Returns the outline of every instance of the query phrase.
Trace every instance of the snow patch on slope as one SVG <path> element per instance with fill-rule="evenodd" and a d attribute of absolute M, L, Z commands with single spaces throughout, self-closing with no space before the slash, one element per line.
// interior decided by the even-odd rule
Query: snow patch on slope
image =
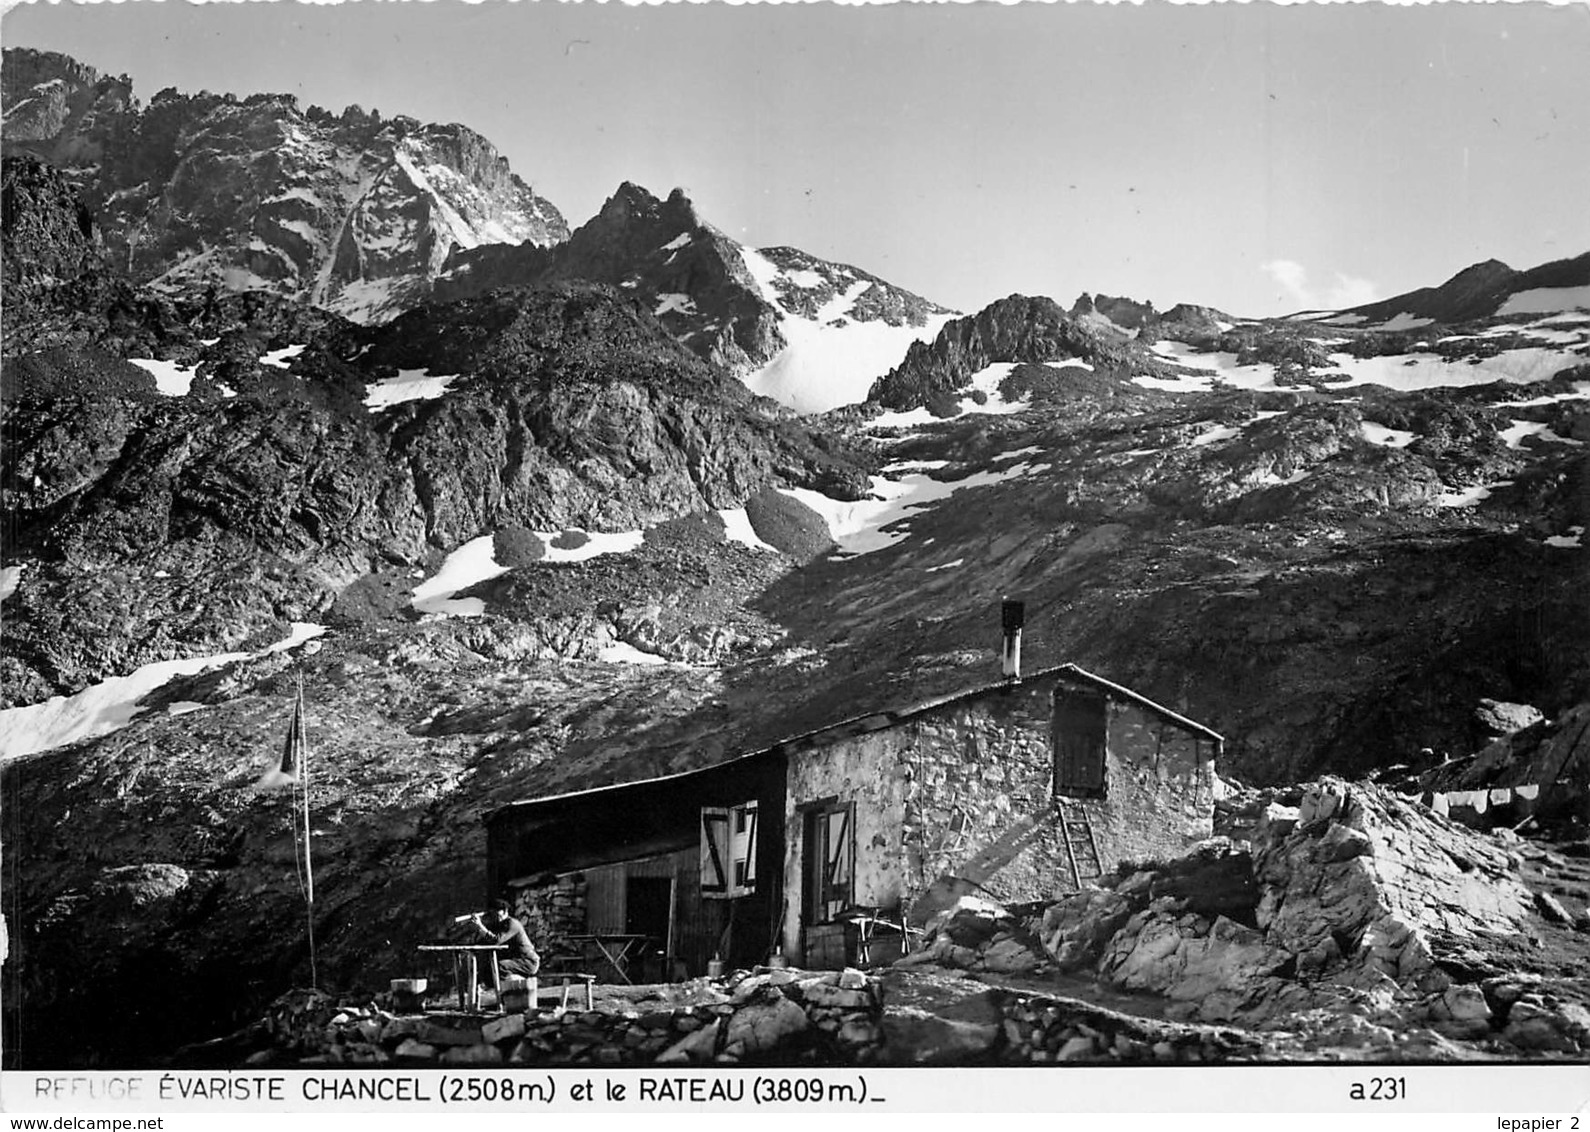
<path fill-rule="evenodd" d="M 195 674 L 210 668 L 292 648 L 326 631 L 323 626 L 295 621 L 290 636 L 257 653 L 235 652 L 158 662 L 143 666 L 125 676 L 113 677 L 70 696 L 57 696 L 41 703 L 0 711 L 0 759 L 19 757 L 106 735 L 127 726 L 138 714 L 140 700 L 178 676 Z"/>
<path fill-rule="evenodd" d="M 155 379 L 158 391 L 166 396 L 185 396 L 189 391 L 199 366 L 184 367 L 174 362 L 151 359 L 131 358 L 129 362 L 149 372 Z"/>
<path fill-rule="evenodd" d="M 802 503 L 824 519 L 841 556 L 847 557 L 869 553 L 895 545 L 910 536 L 901 521 L 928 506 L 966 489 L 1000 483 L 1030 474 L 1038 467 L 1022 462 L 1001 470 L 980 472 L 956 481 L 940 481 L 925 475 L 912 474 L 893 480 L 877 476 L 871 477 L 872 497 L 858 501 L 835 500 L 809 489 L 778 489 L 784 494 Z"/>
<path fill-rule="evenodd" d="M 747 510 L 743 507 L 716 511 L 724 525 L 726 539 L 757 549 L 778 553 L 777 549 L 763 541 L 756 533 L 749 519 Z"/>
<path fill-rule="evenodd" d="M 1028 400 L 1006 401 L 1000 390 L 1000 385 L 1020 363 L 999 362 L 990 365 L 974 374 L 971 380 L 971 390 L 982 392 L 987 399 L 981 404 L 971 397 L 962 398 L 961 405 L 962 413 L 976 413 L 1002 415 L 1018 412 L 1028 407 Z"/>
<path fill-rule="evenodd" d="M 443 396 L 459 375 L 430 375 L 428 369 L 400 370 L 397 377 L 385 379 L 367 384 L 367 396 L 364 403 L 369 409 L 378 410 L 408 401 L 434 399 Z"/>
<path fill-rule="evenodd" d="M 1467 488 L 1443 492 L 1437 499 L 1437 506 L 1451 508 L 1472 506 L 1489 498 L 1495 489 L 1511 486 L 1513 481 L 1503 480 Z"/>
<path fill-rule="evenodd" d="M 482 616 L 485 611 L 485 602 L 478 598 L 455 598 L 458 592 L 506 573 L 510 569 L 494 559 L 494 535 L 483 535 L 463 544 L 447 556 L 439 570 L 412 590 L 411 605 L 419 613 L 466 617 Z M 644 531 L 612 532 L 593 532 L 572 529 L 562 532 L 531 532 L 543 544 L 544 554 L 540 561 L 564 563 L 583 561 L 606 554 L 625 553 L 638 549 L 644 542 Z M 560 542 L 575 542 L 574 546 L 559 546 Z"/>
<path fill-rule="evenodd" d="M 1360 424 L 1361 436 L 1368 442 L 1375 445 L 1394 448 L 1405 448 L 1417 438 L 1414 432 L 1394 429 L 1371 422 L 1365 421 Z"/>
<path fill-rule="evenodd" d="M 623 641 L 617 641 L 601 649 L 598 654 L 598 660 L 609 663 L 626 663 L 652 666 L 665 665 L 669 663 L 665 657 L 641 650 Z"/>
<path fill-rule="evenodd" d="M 848 317 L 857 299 L 874 284 L 867 279 L 856 279 L 809 318 L 788 311 L 781 302 L 774 283 L 781 277 L 792 278 L 764 256 L 750 248 L 740 248 L 742 258 L 764 299 L 780 312 L 779 328 L 788 344 L 767 365 L 743 379 L 748 388 L 803 413 L 816 413 L 864 401 L 873 381 L 900 363 L 912 341 L 931 341 L 953 314 L 932 316 L 921 326 L 892 326 L 880 320 L 858 321 Z"/>
<path fill-rule="evenodd" d="M 1330 388 L 1344 388 L 1361 384 L 1376 384 L 1400 391 L 1411 391 L 1445 387 L 1462 387 L 1502 381 L 1517 384 L 1526 384 L 1549 379 L 1561 370 L 1571 366 L 1573 359 L 1554 349 L 1530 347 L 1500 352 L 1492 357 L 1473 360 L 1450 361 L 1434 354 L 1422 353 L 1365 358 L 1342 354 L 1331 355 L 1333 365 L 1349 375 L 1348 380 L 1331 384 Z"/>
<path fill-rule="evenodd" d="M 1153 343 L 1151 350 L 1166 362 L 1190 368 L 1213 371 L 1215 380 L 1246 389 L 1275 390 L 1273 367 L 1266 363 L 1237 365 L 1237 354 L 1226 352 L 1198 353 L 1191 346 L 1175 341 L 1164 340 Z M 1213 382 L 1208 378 L 1190 375 L 1178 380 L 1162 379 L 1149 376 L 1133 377 L 1134 383 L 1148 387 L 1180 392 L 1207 391 Z"/>
<path fill-rule="evenodd" d="M 1586 286 L 1532 289 L 1512 294 L 1498 309 L 1497 314 L 1545 313 L 1564 312 L 1577 309 L 1590 309 L 1590 285 Z"/>
<path fill-rule="evenodd" d="M 449 616 L 481 616 L 485 611 L 484 601 L 477 598 L 454 599 L 453 594 L 507 572 L 509 567 L 497 563 L 494 557 L 494 535 L 485 535 L 467 542 L 448 555 L 439 571 L 413 590 L 411 605 L 419 613 Z"/>
<path fill-rule="evenodd" d="M 289 346 L 275 351 L 268 352 L 259 359 L 261 364 L 283 369 L 290 369 L 290 359 L 300 355 L 306 347 L 302 344 Z"/>
<path fill-rule="evenodd" d="M 1521 449 L 1524 438 L 1533 435 L 1547 441 L 1577 446 L 1582 445 L 1581 441 L 1561 436 L 1552 431 L 1548 425 L 1544 423 L 1512 419 L 1509 428 L 1502 430 L 1498 434 L 1508 447 L 1514 449 Z"/>
<path fill-rule="evenodd" d="M 1526 400 L 1497 402 L 1498 407 L 1536 407 L 1565 401 L 1590 399 L 1590 382 L 1576 382 L 1569 393 L 1544 395 Z"/>
<path fill-rule="evenodd" d="M 696 307 L 694 299 L 687 294 L 679 293 L 663 293 L 658 296 L 658 303 L 653 312 L 655 317 L 660 317 L 667 313 L 674 312 L 685 314 L 695 313 Z"/>
<path fill-rule="evenodd" d="M 1434 320 L 1426 317 L 1415 316 L 1407 312 L 1400 312 L 1390 319 L 1378 325 L 1377 329 L 1384 331 L 1396 331 L 1421 328 L 1432 324 Z"/>
<path fill-rule="evenodd" d="M 543 542 L 546 550 L 544 561 L 553 562 L 580 562 L 603 555 L 626 553 L 639 549 L 644 542 L 645 532 L 640 530 L 621 532 L 590 532 L 572 527 L 569 531 L 558 533 L 535 532 L 537 538 Z M 570 534 L 583 536 L 584 540 L 578 547 L 559 547 L 554 543 Z"/>

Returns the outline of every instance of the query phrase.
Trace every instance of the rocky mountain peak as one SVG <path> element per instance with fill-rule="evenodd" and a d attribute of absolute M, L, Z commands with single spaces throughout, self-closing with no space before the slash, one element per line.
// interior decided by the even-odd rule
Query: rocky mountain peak
<path fill-rule="evenodd" d="M 625 180 L 598 212 L 598 216 L 613 219 L 647 217 L 655 215 L 660 204 L 658 198 L 645 188 L 633 182 Z"/>
<path fill-rule="evenodd" d="M 1152 303 L 1139 302 L 1128 298 L 1100 294 L 1095 297 L 1085 292 L 1074 303 L 1070 313 L 1075 318 L 1085 318 L 1089 316 L 1099 316 L 1118 327 L 1127 330 L 1138 330 L 1152 324 L 1159 316 Z"/>
<path fill-rule="evenodd" d="M 1515 270 L 1505 263 L 1493 258 L 1470 266 L 1460 271 L 1445 283 L 1442 287 L 1465 286 L 1475 287 L 1492 285 L 1505 280 L 1516 274 Z"/>
<path fill-rule="evenodd" d="M 1096 312 L 1075 317 L 1050 298 L 1013 294 L 972 315 L 947 322 L 933 341 L 913 343 L 901 364 L 874 383 L 867 398 L 888 408 L 902 410 L 931 405 L 971 384 L 974 376 L 996 363 L 1038 363 L 1093 357 L 1106 346 L 1106 339 L 1120 340 L 1119 332 L 1100 330 Z"/>
<path fill-rule="evenodd" d="M 624 242 L 643 241 L 692 233 L 702 225 L 693 205 L 681 189 L 674 189 L 665 201 L 634 182 L 624 181 L 607 200 L 595 216 L 572 235 L 571 239 L 583 242 L 620 240 Z"/>
<path fill-rule="evenodd" d="M 123 115 L 134 108 L 131 80 L 126 76 L 101 76 L 97 70 L 61 53 L 23 49 L 6 49 L 0 73 L 0 105 L 4 109 L 6 150 L 23 149 L 56 164 L 73 167 L 98 163 L 115 136 Z"/>
<path fill-rule="evenodd" d="M 163 90 L 141 112 L 124 80 L 97 80 L 93 69 L 61 56 L 7 52 L 5 75 L 6 146 L 84 170 L 87 201 L 96 210 L 109 250 L 140 281 L 156 281 L 168 290 L 216 284 L 233 290 L 264 290 L 321 305 L 360 321 L 378 321 L 426 298 L 453 251 L 491 244 L 551 245 L 568 238 L 568 227 L 558 210 L 519 178 L 486 138 L 460 124 L 428 124 L 350 106 L 337 116 L 285 94 L 234 95 Z M 27 128 L 13 130 L 14 114 Z"/>

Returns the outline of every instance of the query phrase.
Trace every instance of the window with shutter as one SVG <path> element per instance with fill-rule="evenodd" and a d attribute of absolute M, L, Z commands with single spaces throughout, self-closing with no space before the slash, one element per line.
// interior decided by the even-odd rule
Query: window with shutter
<path fill-rule="evenodd" d="M 805 875 L 805 898 L 803 903 L 811 923 L 829 922 L 853 904 L 854 848 L 853 803 L 840 803 L 809 811 L 806 816 L 803 868 Z"/>
<path fill-rule="evenodd" d="M 1080 693 L 1060 691 L 1055 694 L 1053 716 L 1054 791 L 1058 795 L 1073 797 L 1103 797 L 1105 793 L 1105 761 L 1107 738 L 1108 703 L 1104 697 Z"/>
<path fill-rule="evenodd" d="M 730 898 L 748 895 L 756 890 L 756 872 L 758 805 L 754 801 L 731 807 L 704 807 L 701 812 L 701 892 L 704 897 Z"/>

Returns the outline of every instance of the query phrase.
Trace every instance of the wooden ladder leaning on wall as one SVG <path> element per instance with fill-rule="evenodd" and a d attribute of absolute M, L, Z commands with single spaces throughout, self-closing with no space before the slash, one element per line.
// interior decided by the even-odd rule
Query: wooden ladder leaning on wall
<path fill-rule="evenodd" d="M 1057 803 L 1059 814 L 1059 827 L 1075 885 L 1080 891 L 1084 881 L 1101 877 L 1104 872 L 1086 801 L 1062 799 Z"/>

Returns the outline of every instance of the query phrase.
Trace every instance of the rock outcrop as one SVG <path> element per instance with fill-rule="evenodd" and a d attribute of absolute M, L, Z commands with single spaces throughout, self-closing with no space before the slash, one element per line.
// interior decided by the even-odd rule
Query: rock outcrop
<path fill-rule="evenodd" d="M 297 343 L 241 329 L 177 355 L 193 359 L 193 385 L 184 396 L 162 394 L 149 374 L 93 351 L 34 355 L 7 368 L 14 392 L 5 405 L 4 499 L 13 521 L 10 552 L 35 559 L 26 583 L 7 602 L 6 651 L 48 684 L 65 691 L 178 652 L 223 651 L 284 620 L 314 620 L 347 585 L 398 563 L 416 567 L 476 536 L 505 528 L 639 530 L 694 511 L 737 507 L 766 486 L 789 484 L 853 495 L 863 476 L 846 458 L 817 444 L 806 427 L 767 411 L 740 384 L 686 352 L 648 315 L 603 288 L 568 286 L 508 292 L 413 313 L 357 344 L 337 320 Z M 363 404 L 366 389 L 400 370 L 459 375 L 448 395 L 373 411 Z M 303 349 L 281 366 L 264 355 L 296 344 Z M 173 598 L 197 576 L 208 580 L 188 600 Z"/>
<path fill-rule="evenodd" d="M 1384 977 L 1407 989 L 1444 990 L 1450 981 L 1439 969 L 1438 959 L 1462 943 L 1487 934 L 1518 934 L 1531 910 L 1532 898 L 1515 874 L 1507 854 L 1423 809 L 1415 800 L 1376 789 L 1329 780 L 1305 792 L 1294 828 L 1287 830 L 1285 820 L 1271 821 L 1255 853 L 1255 872 L 1262 894 L 1255 916 L 1266 940 L 1296 958 L 1298 969 L 1374 985 Z"/>
<path fill-rule="evenodd" d="M 1519 880 L 1516 855 L 1405 798 L 1373 786 L 1327 779 L 1304 790 L 1296 808 L 1260 800 L 1249 844 L 1217 839 L 1180 861 L 1126 868 L 1108 887 L 1071 895 L 1026 918 L 972 904 L 955 910 L 938 925 L 924 950 L 900 962 L 909 966 L 931 963 L 987 973 L 1000 970 L 998 941 L 1036 935 L 1059 973 L 1093 975 L 1105 987 L 1169 999 L 1166 1015 L 1264 1032 L 1294 1031 L 1306 1018 L 1335 1014 L 1339 1023 L 1331 1036 L 1307 1039 L 1315 1052 L 1337 1043 L 1370 1047 L 1389 1057 L 1400 1033 L 1442 1057 L 1457 1056 L 1447 1042 L 1477 1042 L 1492 1055 L 1551 1049 L 1571 1053 L 1587 1048 L 1585 987 L 1574 981 L 1553 988 L 1526 974 L 1506 975 L 1479 956 L 1504 951 L 1518 936 L 1541 930 L 1537 897 Z M 1357 1017 L 1358 1037 L 1339 1027 L 1342 1017 Z"/>
<path fill-rule="evenodd" d="M 1089 369 L 1109 379 L 1118 395 L 1142 390 L 1122 383 L 1132 374 L 1174 375 L 1175 369 L 1130 344 L 1128 338 L 1104 316 L 1070 314 L 1049 298 L 1011 295 L 972 315 L 948 322 L 933 341 L 913 343 L 900 364 L 873 383 L 867 399 L 890 409 L 904 410 L 922 406 L 953 415 L 944 408 L 946 400 L 969 387 L 972 377 L 994 363 L 1051 363 L 1084 362 Z"/>

